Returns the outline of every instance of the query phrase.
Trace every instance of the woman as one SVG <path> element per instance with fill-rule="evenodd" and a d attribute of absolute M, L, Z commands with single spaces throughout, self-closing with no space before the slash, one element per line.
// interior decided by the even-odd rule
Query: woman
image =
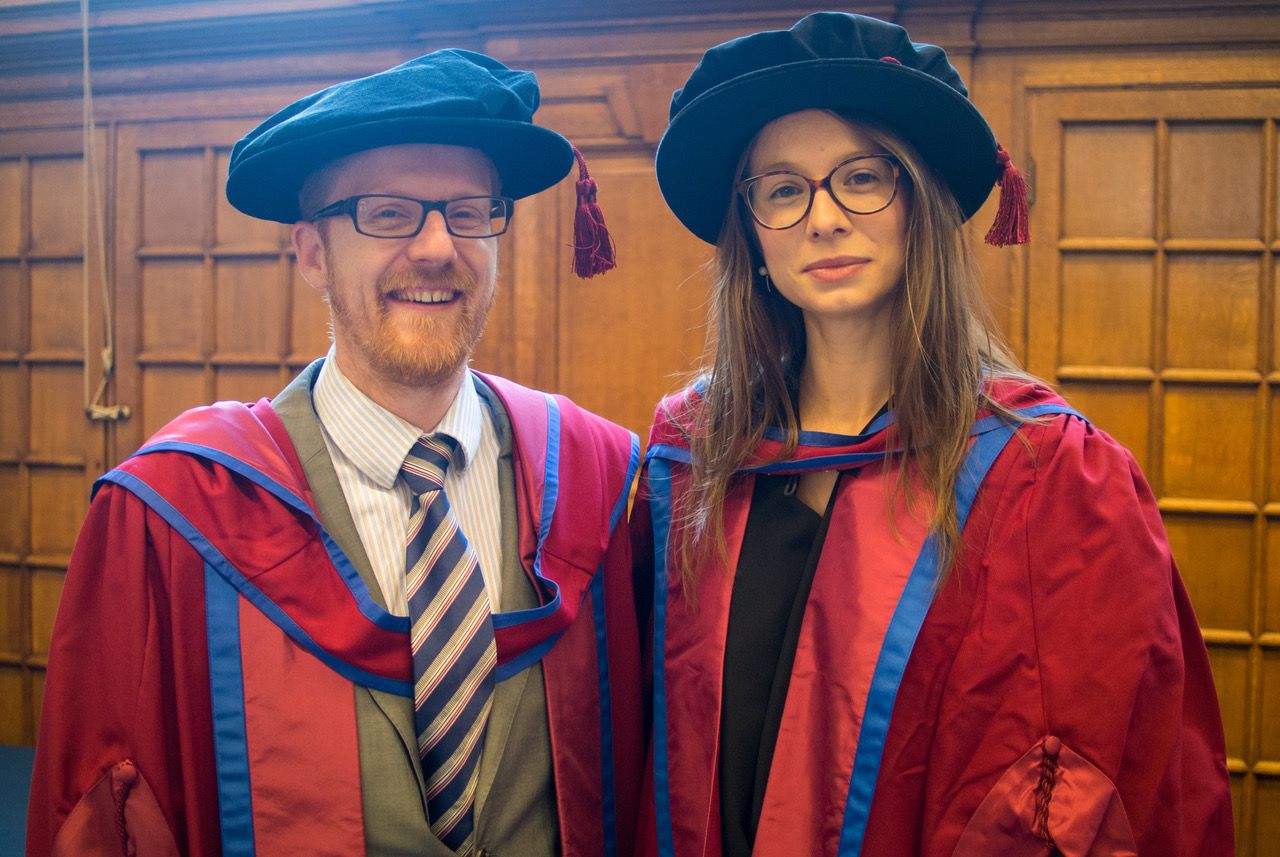
<path fill-rule="evenodd" d="M 717 245 L 712 360 L 698 382 L 659 405 L 636 509 L 640 582 L 652 595 L 654 737 L 648 812 L 641 825 L 642 853 L 686 855 L 852 855 L 1229 854 L 1233 836 L 1222 730 L 1204 645 L 1168 548 L 1153 497 L 1128 452 L 1016 366 L 986 324 L 961 228 L 999 181 L 1003 197 L 991 243 L 1025 242 L 1025 187 L 940 48 L 912 43 L 900 27 L 857 15 L 819 12 L 787 30 L 754 34 L 711 49 L 672 101 L 671 122 L 657 153 L 658 180 L 671 209 L 694 234 Z"/>

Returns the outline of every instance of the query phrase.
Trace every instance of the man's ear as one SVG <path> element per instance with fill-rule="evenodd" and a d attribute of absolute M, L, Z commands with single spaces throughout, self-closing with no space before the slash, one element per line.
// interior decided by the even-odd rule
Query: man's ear
<path fill-rule="evenodd" d="M 298 221 L 293 227 L 291 237 L 296 256 L 298 273 L 314 288 L 323 292 L 328 282 L 328 276 L 323 238 L 318 225 L 310 221 Z"/>

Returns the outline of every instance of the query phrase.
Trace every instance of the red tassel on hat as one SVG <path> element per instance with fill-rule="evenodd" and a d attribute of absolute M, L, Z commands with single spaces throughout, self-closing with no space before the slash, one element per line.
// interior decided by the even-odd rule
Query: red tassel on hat
<path fill-rule="evenodd" d="M 1020 171 L 1014 165 L 1008 152 L 1001 146 L 997 148 L 997 161 L 1002 173 L 996 182 L 1000 185 L 1000 197 L 997 215 L 985 238 L 986 244 L 999 247 L 1029 243 L 1029 211 L 1026 182 Z"/>
<path fill-rule="evenodd" d="M 616 266 L 614 245 L 604 220 L 603 214 L 597 201 L 597 185 L 589 174 L 585 160 L 576 146 L 572 148 L 579 167 L 579 176 L 576 185 L 577 203 L 574 222 L 574 272 L 580 278 L 589 278 L 612 269 Z"/>

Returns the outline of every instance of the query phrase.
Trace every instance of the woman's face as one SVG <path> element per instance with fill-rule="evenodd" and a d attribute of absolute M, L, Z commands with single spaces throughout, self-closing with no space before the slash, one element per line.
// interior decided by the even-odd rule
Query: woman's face
<path fill-rule="evenodd" d="M 752 221 L 770 276 L 780 294 L 799 308 L 810 322 L 830 320 L 886 321 L 894 293 L 902 283 L 905 264 L 907 204 L 900 179 L 896 196 L 886 208 L 873 214 L 853 214 L 840 207 L 825 188 L 815 189 L 809 214 L 796 225 L 786 229 L 767 229 Z M 818 182 L 839 165 L 856 156 L 882 154 L 884 150 L 857 127 L 823 110 L 806 110 L 782 116 L 764 127 L 757 135 L 748 165 L 748 176 L 786 169 Z M 841 181 L 862 181 L 857 176 Z"/>

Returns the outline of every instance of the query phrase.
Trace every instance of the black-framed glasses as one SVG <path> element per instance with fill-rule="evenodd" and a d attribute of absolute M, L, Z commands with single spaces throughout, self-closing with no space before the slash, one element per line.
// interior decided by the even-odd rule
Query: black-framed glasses
<path fill-rule="evenodd" d="M 890 154 L 881 153 L 854 157 L 841 162 L 823 179 L 815 180 L 789 170 L 776 170 L 749 177 L 739 182 L 738 189 L 755 221 L 765 229 L 778 230 L 790 228 L 800 223 L 809 215 L 817 189 L 825 189 L 836 203 L 847 212 L 861 215 L 874 214 L 886 208 L 895 200 L 901 166 L 897 158 Z"/>
<path fill-rule="evenodd" d="M 392 239 L 414 237 L 421 231 L 430 212 L 441 211 L 447 231 L 454 236 L 468 238 L 483 238 L 501 235 L 507 230 L 513 210 L 514 200 L 504 197 L 473 196 L 444 200 L 423 200 L 394 195 L 374 195 L 366 194 L 349 197 L 326 206 L 309 217 L 311 221 L 326 217 L 349 215 L 357 232 L 371 237 Z"/>

